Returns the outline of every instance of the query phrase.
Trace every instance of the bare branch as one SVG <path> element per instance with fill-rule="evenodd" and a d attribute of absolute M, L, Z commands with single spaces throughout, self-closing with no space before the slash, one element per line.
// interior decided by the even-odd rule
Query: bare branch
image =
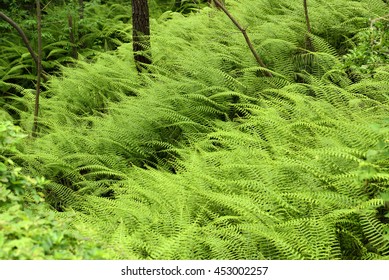
<path fill-rule="evenodd" d="M 314 52 L 314 48 L 311 37 L 310 38 L 311 31 L 311 27 L 310 22 L 308 9 L 307 0 L 303 0 L 304 10 L 308 34 L 307 34 L 305 39 L 306 43 L 306 47 L 309 51 Z"/>
<path fill-rule="evenodd" d="M 13 27 L 15 28 L 22 38 L 25 45 L 30 53 L 36 64 L 38 64 L 38 58 L 31 46 L 28 39 L 25 34 L 23 30 L 19 27 L 19 25 L 10 18 L 0 11 L 0 18 L 7 22 Z"/>
<path fill-rule="evenodd" d="M 248 46 L 259 65 L 264 68 L 268 68 L 267 67 L 256 51 L 250 39 L 247 34 L 246 29 L 242 27 L 239 23 L 224 6 L 221 2 L 217 0 L 213 0 L 216 6 L 217 7 L 223 11 L 231 20 L 239 30 L 240 30 L 244 37 Z M 269 77 L 273 77 L 272 76 L 271 72 L 267 71 L 265 71 L 265 75 Z"/>

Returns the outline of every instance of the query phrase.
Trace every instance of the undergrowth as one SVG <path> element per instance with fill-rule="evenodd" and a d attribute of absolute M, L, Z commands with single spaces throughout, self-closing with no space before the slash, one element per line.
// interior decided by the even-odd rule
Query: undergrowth
<path fill-rule="evenodd" d="M 75 67 L 62 67 L 60 77 L 51 79 L 42 95 L 39 138 L 28 138 L 18 145 L 19 152 L 12 157 L 31 176 L 43 176 L 49 180 L 44 189 L 47 202 L 56 209 L 58 219 L 72 218 L 70 224 L 75 231 L 99 243 L 109 258 L 116 259 L 389 259 L 388 225 L 388 89 L 388 67 L 375 67 L 375 74 L 356 81 L 344 70 L 341 57 L 351 47 L 345 37 L 352 37 L 366 25 L 365 17 L 378 17 L 386 12 L 383 1 L 310 1 L 312 28 L 310 36 L 315 52 L 305 50 L 305 23 L 301 1 L 258 1 L 250 4 L 226 0 L 228 9 L 242 22 L 273 77 L 264 77 L 262 68 L 257 66 L 242 36 L 222 12 L 209 8 L 198 10 L 187 16 L 171 12 L 153 21 L 151 41 L 153 61 L 147 72 L 138 74 L 133 63 L 130 44 L 123 44 L 114 52 L 99 54 L 93 62 L 79 61 Z M 25 90 L 13 98 L 19 107 L 9 105 L 5 108 L 18 114 L 20 126 L 27 131 L 31 130 L 33 93 Z"/>

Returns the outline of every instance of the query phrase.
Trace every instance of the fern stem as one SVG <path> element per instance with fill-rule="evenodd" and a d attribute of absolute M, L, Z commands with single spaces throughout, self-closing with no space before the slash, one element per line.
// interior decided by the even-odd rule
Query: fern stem
<path fill-rule="evenodd" d="M 224 6 L 222 3 L 217 0 L 213 0 L 216 6 L 217 7 L 221 9 L 231 20 L 239 30 L 240 30 L 244 37 L 248 46 L 259 65 L 264 68 L 268 68 L 267 67 L 256 51 L 248 35 L 247 34 L 246 29 L 242 27 L 239 23 L 232 15 Z M 265 75 L 269 77 L 273 77 L 272 76 L 271 72 L 267 71 L 266 70 Z"/>

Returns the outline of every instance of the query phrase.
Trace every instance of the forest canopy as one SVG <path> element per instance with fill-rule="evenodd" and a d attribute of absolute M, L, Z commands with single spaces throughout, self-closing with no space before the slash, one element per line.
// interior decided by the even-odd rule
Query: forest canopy
<path fill-rule="evenodd" d="M 50 0 L 5 0 L 0 5 L 0 259 L 95 259 L 208 260 L 212 259 L 317 260 L 348 260 L 389 259 L 389 5 L 383 0 L 222 0 L 204 1 L 172 0 Z"/>

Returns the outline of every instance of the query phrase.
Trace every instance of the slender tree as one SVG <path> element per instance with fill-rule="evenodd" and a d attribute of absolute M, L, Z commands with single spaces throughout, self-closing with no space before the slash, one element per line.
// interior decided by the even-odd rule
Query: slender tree
<path fill-rule="evenodd" d="M 248 35 L 247 34 L 246 29 L 241 26 L 240 24 L 225 7 L 221 1 L 217 0 L 212 0 L 216 7 L 224 12 L 230 19 L 241 32 L 243 35 L 249 48 L 251 51 L 254 57 L 260 66 L 264 68 L 268 68 L 267 67 L 259 55 L 256 51 Z M 269 77 L 273 77 L 272 76 L 271 72 L 265 70 L 264 74 Z"/>
<path fill-rule="evenodd" d="M 147 0 L 132 0 L 132 13 L 133 35 L 133 44 L 134 58 L 138 72 L 142 72 L 143 65 L 147 64 L 151 64 L 150 51 L 150 38 L 149 9 Z"/>
<path fill-rule="evenodd" d="M 17 23 L 0 11 L 0 18 L 7 22 L 13 27 L 15 28 L 21 37 L 25 45 L 30 53 L 36 64 L 38 64 L 38 58 L 36 54 L 32 48 L 27 37 L 24 32 Z"/>
<path fill-rule="evenodd" d="M 307 50 L 314 52 L 314 47 L 310 36 L 311 32 L 311 27 L 310 23 L 308 7 L 307 2 L 307 0 L 303 0 L 304 10 L 306 22 L 307 28 L 307 32 L 305 40 Z"/>
<path fill-rule="evenodd" d="M 84 1 L 82 0 L 77 1 L 79 2 L 79 18 L 82 19 L 84 18 Z"/>
<path fill-rule="evenodd" d="M 69 34 L 69 39 L 71 44 L 72 52 L 72 57 L 75 59 L 79 58 L 78 57 L 77 48 L 75 39 L 74 30 L 73 18 L 71 14 L 68 14 L 68 18 Z"/>
<path fill-rule="evenodd" d="M 40 89 L 41 84 L 42 66 L 42 39 L 41 22 L 42 18 L 41 13 L 40 0 L 36 0 L 37 19 L 38 47 L 37 68 L 37 77 L 36 92 L 35 101 L 34 120 L 32 132 L 32 136 L 35 138 L 38 125 L 39 104 L 39 100 L 41 88 Z"/>
<path fill-rule="evenodd" d="M 217 7 L 215 8 L 220 9 L 218 4 L 213 1 L 214 0 L 207 0 L 209 6 L 212 7 Z M 224 1 L 222 0 L 217 1 L 222 5 L 225 6 Z"/>

